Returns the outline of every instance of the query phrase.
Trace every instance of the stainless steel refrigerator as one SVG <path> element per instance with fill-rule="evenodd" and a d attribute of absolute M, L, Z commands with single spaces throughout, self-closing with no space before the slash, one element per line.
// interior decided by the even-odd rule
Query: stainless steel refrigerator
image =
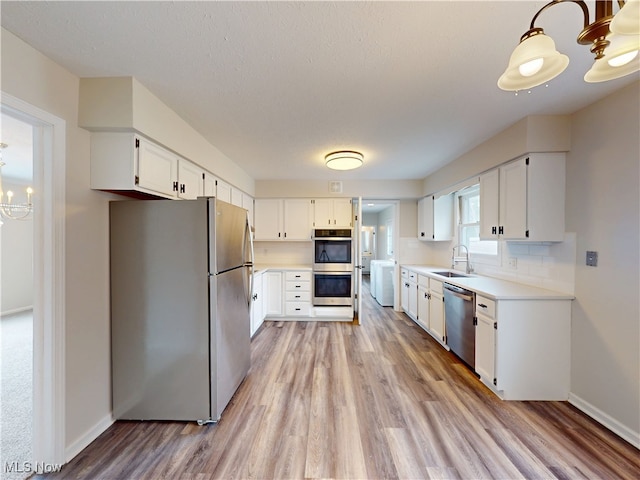
<path fill-rule="evenodd" d="M 139 200 L 110 202 L 110 235 L 112 382 L 113 415 L 117 419 L 156 420 L 217 421 L 247 373 L 250 365 L 250 312 L 253 252 L 246 210 L 211 197 L 194 200 Z"/>

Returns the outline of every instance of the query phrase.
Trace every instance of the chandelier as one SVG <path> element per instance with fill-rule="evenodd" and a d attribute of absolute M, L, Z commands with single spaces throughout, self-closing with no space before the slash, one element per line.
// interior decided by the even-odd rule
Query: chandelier
<path fill-rule="evenodd" d="M 23 220 L 27 219 L 33 210 L 32 197 L 33 191 L 31 187 L 26 188 L 26 203 L 18 203 L 14 202 L 14 193 L 11 191 L 7 191 L 6 196 L 2 185 L 2 168 L 5 164 L 2 160 L 2 150 L 8 147 L 8 145 L 0 142 L 0 225 L 2 224 L 1 219 Z"/>
<path fill-rule="evenodd" d="M 583 0 L 552 0 L 538 11 L 532 19 L 529 30 L 522 35 L 520 42 L 511 55 L 508 67 L 498 81 L 498 85 L 502 90 L 515 91 L 532 88 L 553 79 L 565 70 L 569 62 L 569 58 L 557 51 L 553 40 L 544 34 L 544 29 L 534 26 L 538 16 L 547 9 L 560 3 L 570 2 L 576 4 L 582 9 L 584 20 L 583 28 L 576 39 L 580 45 L 591 45 L 590 51 L 595 55 L 594 66 L 584 75 L 584 80 L 589 83 L 613 80 L 640 70 L 640 0 L 617 0 L 620 9 L 616 15 L 613 14 L 613 0 L 595 0 L 595 20 L 589 24 L 589 9 Z"/>

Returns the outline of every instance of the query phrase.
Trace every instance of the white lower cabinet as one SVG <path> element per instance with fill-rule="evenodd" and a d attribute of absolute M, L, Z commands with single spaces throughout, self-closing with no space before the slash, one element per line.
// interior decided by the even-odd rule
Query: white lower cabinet
<path fill-rule="evenodd" d="M 285 317 L 308 317 L 311 312 L 311 272 L 307 271 L 287 271 L 285 274 Z"/>
<path fill-rule="evenodd" d="M 495 346 L 497 323 L 494 318 L 495 314 L 495 302 L 479 295 L 476 298 L 476 304 L 475 309 L 477 322 L 476 327 L 475 369 L 482 379 L 491 383 L 496 379 L 495 372 Z"/>
<path fill-rule="evenodd" d="M 264 313 L 263 282 L 264 276 L 263 272 L 259 272 L 254 274 L 253 283 L 251 314 L 251 329 L 250 333 L 252 337 L 264 322 Z"/>
<path fill-rule="evenodd" d="M 407 314 L 409 310 L 409 291 L 410 287 L 408 279 L 409 277 L 409 271 L 405 269 L 401 269 L 401 278 L 400 301 L 400 305 L 402 310 Z"/>
<path fill-rule="evenodd" d="M 476 299 L 476 371 L 480 376 L 481 380 L 504 400 L 567 400 L 569 395 L 570 379 L 570 344 L 571 300 L 501 300 L 493 301 L 478 295 Z"/>
<path fill-rule="evenodd" d="M 429 306 L 429 321 L 430 325 L 429 330 L 432 335 L 443 344 L 446 343 L 445 338 L 444 302 L 443 289 L 443 282 L 438 281 L 431 278 L 429 281 L 429 291 L 430 295 Z"/>
<path fill-rule="evenodd" d="M 283 316 L 283 272 L 270 270 L 263 273 L 263 277 L 264 313 L 266 317 Z"/>
<path fill-rule="evenodd" d="M 281 320 L 294 319 L 302 317 L 309 317 L 312 315 L 311 288 L 311 270 L 273 270 L 269 269 L 264 274 L 264 287 L 265 309 L 264 313 L 266 318 L 277 318 Z"/>
<path fill-rule="evenodd" d="M 430 327 L 429 314 L 429 300 L 430 296 L 428 288 L 429 282 L 428 276 L 419 275 L 417 294 L 417 320 L 418 324 L 428 331 Z"/>

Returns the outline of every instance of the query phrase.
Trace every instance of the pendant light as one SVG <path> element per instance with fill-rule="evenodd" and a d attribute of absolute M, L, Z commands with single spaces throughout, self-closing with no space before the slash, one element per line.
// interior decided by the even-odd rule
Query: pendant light
<path fill-rule="evenodd" d="M 507 68 L 498 81 L 499 88 L 510 91 L 516 91 L 531 88 L 542 84 L 554 78 L 565 70 L 569 62 L 568 57 L 558 52 L 552 39 L 545 35 L 543 29 L 534 26 L 538 16 L 547 9 L 560 3 L 570 2 L 577 4 L 583 11 L 584 27 L 577 37 L 577 43 L 584 45 L 591 45 L 591 51 L 595 56 L 595 64 L 585 76 L 585 81 L 594 82 L 610 80 L 639 71 L 640 63 L 637 59 L 640 46 L 638 40 L 638 30 L 640 6 L 640 0 L 620 0 L 619 4 L 623 5 L 618 14 L 613 16 L 613 0 L 595 0 L 595 20 L 589 24 L 589 9 L 583 0 L 552 0 L 540 9 L 531 20 L 530 29 L 521 37 L 520 42 L 512 54 Z M 609 27 L 611 23 L 613 31 L 621 33 L 611 34 Z"/>

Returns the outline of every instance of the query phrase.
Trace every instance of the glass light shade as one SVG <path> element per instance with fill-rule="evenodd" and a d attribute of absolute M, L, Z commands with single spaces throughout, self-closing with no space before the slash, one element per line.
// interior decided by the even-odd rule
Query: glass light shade
<path fill-rule="evenodd" d="M 637 54 L 626 62 L 617 65 L 616 61 L 623 55 L 628 55 L 638 51 L 640 48 L 640 35 L 621 35 L 611 34 L 606 38 L 611 42 L 604 52 L 604 57 L 595 61 L 591 69 L 585 74 L 584 79 L 586 82 L 593 83 L 601 82 L 620 78 L 640 70 L 640 54 Z"/>
<path fill-rule="evenodd" d="M 363 162 L 363 156 L 361 153 L 353 151 L 338 151 L 325 155 L 326 167 L 336 170 L 350 170 L 362 166 Z"/>
<path fill-rule="evenodd" d="M 640 35 L 640 0 L 627 0 L 625 4 L 614 17 L 610 24 L 610 30 L 612 33 L 624 35 Z"/>
<path fill-rule="evenodd" d="M 523 39 L 513 52 L 507 68 L 498 81 L 499 88 L 509 91 L 516 91 L 531 88 L 542 84 L 552 79 L 565 70 L 569 62 L 569 58 L 556 50 L 554 41 L 543 33 L 539 33 Z M 520 70 L 521 66 L 538 59 L 542 59 L 542 65 L 538 71 L 527 76 L 523 75 Z"/>

